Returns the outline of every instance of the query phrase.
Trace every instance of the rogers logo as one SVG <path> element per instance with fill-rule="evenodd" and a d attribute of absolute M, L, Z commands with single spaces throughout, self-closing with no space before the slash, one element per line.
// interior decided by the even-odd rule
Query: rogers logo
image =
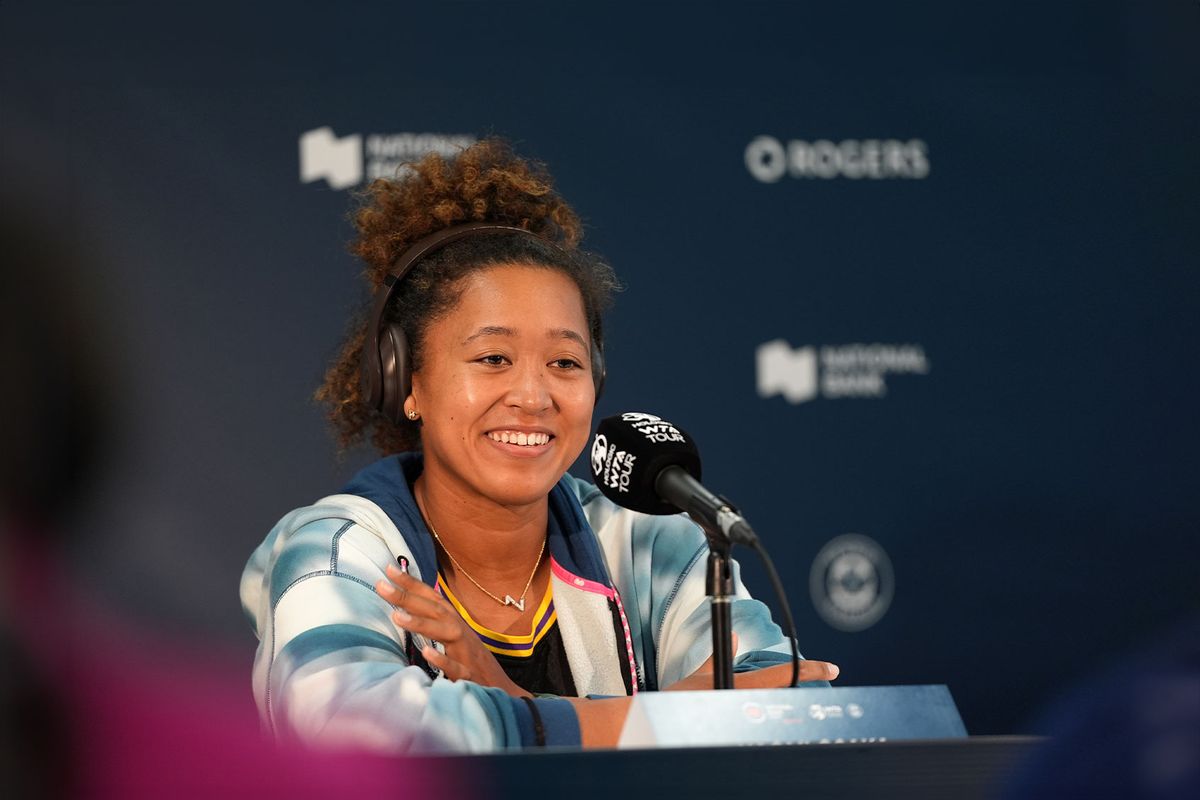
<path fill-rule="evenodd" d="M 931 173 L 927 144 L 918 138 L 905 141 L 893 139 L 848 139 L 837 142 L 821 139 L 812 142 L 793 139 L 785 143 L 772 136 L 759 135 L 748 144 L 744 153 L 745 164 L 752 177 L 763 183 L 775 183 L 786 176 L 797 179 L 833 179 L 837 178 L 878 180 L 883 179 L 923 179 Z"/>

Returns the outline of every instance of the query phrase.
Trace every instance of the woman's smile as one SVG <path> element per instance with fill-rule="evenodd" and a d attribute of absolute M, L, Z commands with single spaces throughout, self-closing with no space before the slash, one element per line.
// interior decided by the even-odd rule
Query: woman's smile
<path fill-rule="evenodd" d="M 541 431 L 531 431 L 512 429 L 503 429 L 505 430 L 489 431 L 486 435 L 492 440 L 499 443 L 515 445 L 524 449 L 536 448 L 548 446 L 553 438 L 551 434 Z"/>

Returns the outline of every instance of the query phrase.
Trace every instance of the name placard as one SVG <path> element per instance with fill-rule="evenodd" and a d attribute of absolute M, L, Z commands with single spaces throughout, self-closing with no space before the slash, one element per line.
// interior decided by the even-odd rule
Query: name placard
<path fill-rule="evenodd" d="M 966 737 L 967 732 L 946 685 L 916 685 L 912 686 L 890 686 L 639 693 L 634 699 L 618 746 L 624 748 L 784 744 L 824 744 Z"/>

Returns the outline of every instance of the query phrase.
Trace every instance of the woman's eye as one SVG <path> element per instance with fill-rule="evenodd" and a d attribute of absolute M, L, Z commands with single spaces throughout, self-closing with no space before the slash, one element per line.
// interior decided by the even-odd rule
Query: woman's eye
<path fill-rule="evenodd" d="M 506 360 L 504 356 L 497 354 L 483 356 L 479 361 L 489 365 L 499 366 L 504 364 Z"/>
<path fill-rule="evenodd" d="M 564 369 L 572 369 L 581 368 L 582 365 L 574 359 L 570 358 L 559 358 L 550 363 L 557 367 Z"/>

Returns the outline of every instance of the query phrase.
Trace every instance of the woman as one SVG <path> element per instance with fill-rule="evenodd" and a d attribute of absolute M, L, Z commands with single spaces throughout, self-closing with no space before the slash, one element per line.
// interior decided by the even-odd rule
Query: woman
<path fill-rule="evenodd" d="M 640 690 L 711 687 L 709 612 L 703 590 L 705 541 L 685 517 L 650 517 L 618 508 L 566 471 L 585 446 L 604 369 L 600 315 L 617 283 L 608 265 L 579 250 L 580 220 L 551 189 L 549 176 L 495 140 L 485 140 L 450 160 L 428 156 L 398 180 L 373 182 L 357 218 L 357 245 L 376 296 L 371 313 L 353 334 L 319 392 L 344 447 L 368 434 L 386 458 L 360 472 L 342 492 L 285 516 L 251 558 L 242 579 L 242 600 L 260 638 L 253 681 L 261 715 L 277 736 L 398 751 L 436 749 L 487 750 L 540 744 L 610 746 L 616 742 L 632 694 Z M 739 687 L 785 685 L 791 645 L 739 582 L 733 609 Z M 804 680 L 835 678 L 833 665 L 804 661 Z"/>

